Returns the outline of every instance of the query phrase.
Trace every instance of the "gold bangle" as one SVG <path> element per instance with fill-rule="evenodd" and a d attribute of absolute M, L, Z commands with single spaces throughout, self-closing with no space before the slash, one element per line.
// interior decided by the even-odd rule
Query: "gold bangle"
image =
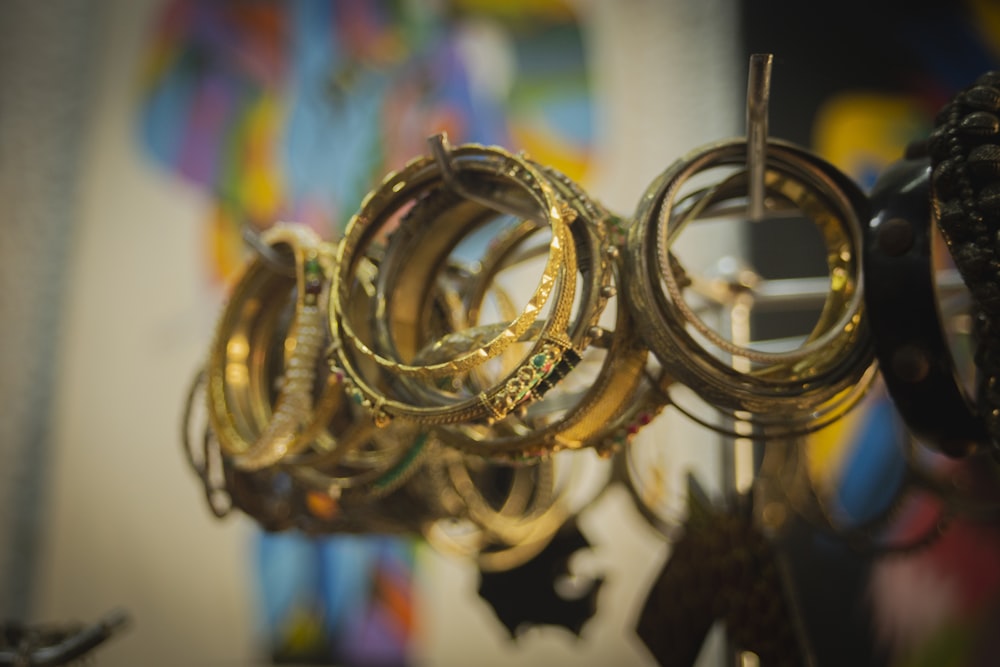
<path fill-rule="evenodd" d="M 437 429 L 438 437 L 448 445 L 475 455 L 496 459 L 514 459 L 545 456 L 565 448 L 595 447 L 608 453 L 626 442 L 660 410 L 647 391 L 641 400 L 643 376 L 648 350 L 637 336 L 623 294 L 616 299 L 615 331 L 610 332 L 597 325 L 610 297 L 618 292 L 617 265 L 620 255 L 612 243 L 613 227 L 618 221 L 591 200 L 571 181 L 557 172 L 547 171 L 577 211 L 574 234 L 585 289 L 581 294 L 579 312 L 573 328 L 574 350 L 583 350 L 583 357 L 577 357 L 578 364 L 601 363 L 596 377 L 587 377 L 584 391 L 576 393 L 548 394 L 530 404 L 524 416 L 510 415 L 504 420 L 517 423 L 498 422 L 491 427 L 475 427 L 463 424 L 442 426 Z M 549 392 L 565 373 L 557 371 L 539 388 Z M 473 291 L 481 298 L 490 277 L 485 271 Z M 478 304 L 474 299 L 470 305 L 470 313 L 477 312 Z M 595 361 L 603 347 L 604 361 Z M 600 344 L 589 344 L 595 336 Z"/>
<path fill-rule="evenodd" d="M 525 161 L 497 148 L 471 145 L 453 148 L 452 156 L 456 167 L 482 178 L 522 188 L 537 206 L 540 215 L 546 217 L 553 230 L 549 259 L 536 289 L 522 313 L 492 341 L 483 347 L 445 362 L 425 365 L 413 365 L 380 355 L 360 340 L 349 318 L 344 316 L 344 305 L 350 298 L 351 275 L 360 260 L 359 253 L 402 206 L 428 190 L 442 185 L 436 162 L 430 157 L 417 158 L 406 165 L 400 172 L 390 173 L 377 189 L 363 200 L 361 210 L 352 217 L 338 248 L 334 288 L 331 292 L 331 328 L 340 334 L 342 341 L 392 374 L 433 378 L 460 374 L 494 357 L 523 335 L 539 315 L 556 284 L 555 277 L 563 263 L 568 263 L 567 227 L 572 221 L 572 215 L 539 173 Z M 572 280 L 561 291 L 573 293 Z"/>
<path fill-rule="evenodd" d="M 831 276 L 831 293 L 804 354 L 771 355 L 728 345 L 726 351 L 746 358 L 758 367 L 742 373 L 701 346 L 685 329 L 694 314 L 677 300 L 680 295 L 674 260 L 669 252 L 670 220 L 681 186 L 695 173 L 719 165 L 744 164 L 746 145 L 744 141 L 730 141 L 701 148 L 668 169 L 644 194 L 626 243 L 631 261 L 627 263 L 629 298 L 645 341 L 671 374 L 711 405 L 723 411 L 750 411 L 756 421 L 808 420 L 817 407 L 834 401 L 865 376 L 874 359 L 861 299 L 860 220 L 866 209 L 866 201 L 854 183 L 807 151 L 782 142 L 769 143 L 766 182 L 771 193 L 818 217 L 827 242 Z M 709 188 L 686 211 L 697 216 L 700 208 L 711 204 L 716 193 Z M 746 181 L 734 177 L 714 188 L 733 197 Z M 823 346 L 811 344 L 819 339 Z"/>
<path fill-rule="evenodd" d="M 324 319 L 330 257 L 327 249 L 307 227 L 280 223 L 263 234 L 263 242 L 294 264 L 294 276 L 284 275 L 261 256 L 251 262 L 235 287 L 219 321 L 206 366 L 209 421 L 223 451 L 238 468 L 249 470 L 264 468 L 307 448 L 340 404 L 341 392 L 335 377 L 329 374 L 319 392 L 319 400 L 313 401 L 320 354 L 326 342 Z M 284 358 L 282 377 L 272 408 L 270 377 L 267 366 L 276 354 Z M 287 332 L 280 330 L 280 313 L 294 294 L 294 312 Z"/>
<path fill-rule="evenodd" d="M 496 230 L 496 212 L 465 200 L 450 190 L 438 187 L 416 202 L 389 240 L 374 281 L 373 312 L 370 317 L 371 337 L 381 354 L 424 366 L 431 363 L 426 346 L 432 341 L 439 346 L 434 352 L 433 360 L 458 356 L 471 349 L 483 348 L 507 327 L 506 321 L 487 328 L 470 329 L 469 307 L 476 297 L 480 276 L 493 270 L 493 265 L 524 240 L 544 228 L 533 220 L 520 220 Z M 416 404 L 439 405 L 455 401 L 458 378 L 454 377 L 445 387 L 408 376 L 392 376 L 385 379 L 395 395 Z M 472 257 L 451 257 L 449 253 L 458 252 L 463 240 L 486 227 L 496 234 L 484 252 L 464 253 Z M 542 329 L 536 320 L 522 337 L 526 340 L 538 338 Z M 513 320 L 517 313 L 504 310 L 500 313 L 501 320 Z M 474 372 L 489 364 L 484 363 L 469 371 Z"/>
<path fill-rule="evenodd" d="M 364 341 L 351 316 L 351 299 L 361 298 L 352 276 L 361 265 L 361 253 L 392 220 L 392 215 L 399 207 L 443 185 L 437 164 L 431 158 L 418 158 L 398 173 L 391 175 L 364 200 L 361 211 L 353 218 L 338 249 L 339 264 L 331 297 L 331 328 L 342 340 L 337 350 L 337 361 L 347 376 L 349 389 L 357 399 L 371 409 L 378 424 L 394 416 L 402 416 L 429 424 L 500 418 L 529 397 L 530 390 L 544 378 L 570 345 L 565 334 L 575 291 L 575 271 L 568 270 L 576 261 L 569 233 L 572 212 L 537 171 L 523 160 L 497 149 L 471 145 L 454 148 L 452 155 L 456 171 L 508 197 L 528 197 L 543 218 L 548 219 L 552 232 L 549 257 L 538 288 L 522 313 L 491 340 L 448 361 L 418 366 L 385 356 Z M 476 395 L 440 405 L 418 405 L 385 393 L 385 379 L 408 375 L 428 381 L 461 374 L 500 354 L 529 330 L 553 291 L 557 292 L 543 331 L 524 360 L 503 382 Z M 361 368 L 363 361 L 376 365 L 383 378 L 368 378 Z M 375 303 L 370 310 L 384 312 L 388 305 Z"/>
<path fill-rule="evenodd" d="M 373 432 L 373 425 L 353 424 L 348 434 L 343 432 L 337 456 L 326 459 L 314 458 L 307 462 L 285 461 L 281 467 L 304 489 L 325 494 L 335 502 L 337 512 L 363 505 L 369 505 L 397 489 L 411 478 L 419 469 L 428 449 L 428 433 L 411 427 L 395 429 L 394 433 Z M 372 456 L 365 456 L 366 448 L 381 440 L 388 450 L 377 452 Z"/>
<path fill-rule="evenodd" d="M 511 467 L 511 484 L 505 497 L 489 500 L 471 474 L 469 465 L 485 466 L 486 473 L 497 470 L 497 465 L 461 456 L 456 452 L 440 448 L 427 465 L 427 478 L 434 498 L 443 503 L 442 514 L 447 518 L 430 520 L 424 526 L 423 533 L 429 544 L 440 552 L 475 558 L 479 567 L 485 571 L 507 570 L 527 562 L 545 547 L 571 514 L 563 496 L 554 489 L 553 461 L 549 460 Z M 473 528 L 465 541 L 455 538 L 452 531 L 461 526 L 456 519 L 465 519 Z"/>
<path fill-rule="evenodd" d="M 234 293 L 219 328 L 225 337 L 225 346 L 216 345 L 216 352 L 233 353 L 225 367 L 226 395 L 230 400 L 229 423 L 247 441 L 269 442 L 284 395 L 272 396 L 274 387 L 288 388 L 281 375 L 288 375 L 288 365 L 279 362 L 288 357 L 294 361 L 296 352 L 308 353 L 300 365 L 316 375 L 300 387 L 310 400 L 313 392 L 321 392 L 316 402 L 296 414 L 299 442 L 280 455 L 266 449 L 267 465 L 249 465 L 246 459 L 251 449 L 231 458 L 228 465 L 247 471 L 277 465 L 297 482 L 301 492 L 320 491 L 336 498 L 339 504 L 357 505 L 390 492 L 403 482 L 420 447 L 401 447 L 402 440 L 385 433 L 374 439 L 371 421 L 353 414 L 337 375 L 329 372 L 320 361 L 316 344 L 300 335 L 304 324 L 313 324 L 305 315 L 324 315 L 327 280 L 319 285 L 317 249 L 324 254 L 323 279 L 329 273 L 330 251 L 308 228 L 285 225 L 263 236 L 271 258 L 261 255 L 256 266 L 249 267 Z M 380 448 L 377 457 L 370 456 L 368 445 L 376 441 L 390 446 Z M 247 487 L 250 481 L 240 478 L 240 488 Z M 295 313 L 286 312 L 293 304 Z"/>
<path fill-rule="evenodd" d="M 203 492 L 210 511 L 216 518 L 222 518 L 229 514 L 233 507 L 233 500 L 226 487 L 224 473 L 224 464 L 213 433 L 207 423 L 200 423 L 206 418 L 203 411 L 198 410 L 199 406 L 204 407 L 206 378 L 203 370 L 199 370 L 193 381 L 186 398 L 182 420 L 182 433 L 181 442 L 186 461 L 201 482 Z"/>

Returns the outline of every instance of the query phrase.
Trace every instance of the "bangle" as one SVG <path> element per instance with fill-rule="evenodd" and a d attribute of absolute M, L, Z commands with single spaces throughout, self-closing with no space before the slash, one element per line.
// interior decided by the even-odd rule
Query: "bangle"
<path fill-rule="evenodd" d="M 485 571 L 507 570 L 527 562 L 541 551 L 551 540 L 570 514 L 565 499 L 565 487 L 561 492 L 556 489 L 554 459 L 512 466 L 478 460 L 460 455 L 456 451 L 438 447 L 426 466 L 427 494 L 439 504 L 439 512 L 445 519 L 429 521 L 424 528 L 424 535 L 430 545 L 440 552 L 475 558 L 479 567 Z"/>
<path fill-rule="evenodd" d="M 532 220 L 496 220 L 496 212 L 465 200 L 449 189 L 437 188 L 418 200 L 407 213 L 403 224 L 392 233 L 373 281 L 374 288 L 369 307 L 359 306 L 359 312 L 370 315 L 371 338 L 380 354 L 396 359 L 407 359 L 414 364 L 426 365 L 484 347 L 507 327 L 507 323 L 516 317 L 516 308 L 508 301 L 501 303 L 500 322 L 487 327 L 472 327 L 476 317 L 469 309 L 479 302 L 483 274 L 492 276 L 499 269 L 497 265 L 526 240 L 547 229 Z M 467 390 L 473 383 L 462 384 L 458 375 L 445 382 L 430 383 L 411 376 L 384 375 L 388 393 L 414 405 L 445 405 L 456 402 L 461 389 Z M 466 237 L 475 237 L 483 229 L 496 234 L 485 249 L 462 250 Z M 522 336 L 522 340 L 537 339 L 541 334 L 543 321 L 536 320 Z M 520 346 L 512 344 L 497 357 L 503 357 Z M 484 362 L 468 372 L 476 373 L 490 364 Z"/>
<path fill-rule="evenodd" d="M 381 356 L 360 340 L 349 317 L 345 317 L 344 306 L 350 299 L 351 274 L 357 267 L 364 245 L 393 220 L 393 215 L 426 190 L 442 186 L 442 177 L 432 157 L 417 158 L 406 165 L 402 171 L 389 174 L 379 187 L 365 198 L 360 211 L 353 216 L 338 247 L 338 259 L 331 305 L 331 328 L 340 333 L 344 343 L 392 374 L 433 378 L 461 373 L 494 357 L 523 335 L 539 315 L 555 286 L 555 277 L 564 261 L 568 231 L 567 211 L 538 172 L 524 161 L 496 148 L 467 145 L 453 148 L 452 156 L 455 168 L 494 182 L 493 188 L 505 184 L 518 187 L 530 195 L 540 214 L 547 217 L 553 231 L 548 261 L 535 292 L 522 312 L 503 332 L 485 346 L 444 362 L 425 365 L 412 365 Z M 568 280 L 563 292 L 572 292 L 572 281 Z"/>
<path fill-rule="evenodd" d="M 205 406 L 205 388 L 206 380 L 204 370 L 199 370 L 190 386 L 186 399 L 182 419 L 181 438 L 182 448 L 188 465 L 201 481 L 203 493 L 211 513 L 218 518 L 222 518 L 229 514 L 233 506 L 233 501 L 225 486 L 222 456 L 211 428 L 206 424 L 200 423 L 206 416 L 197 408 Z"/>
<path fill-rule="evenodd" d="M 874 214 L 865 229 L 864 255 L 866 308 L 882 375 L 892 400 L 908 428 L 924 442 L 952 456 L 964 455 L 989 438 L 983 423 L 962 388 L 943 330 L 935 291 L 929 185 L 930 167 L 926 160 L 905 160 L 892 165 L 880 177 L 870 194 Z"/>
<path fill-rule="evenodd" d="M 329 268 L 329 251 L 307 227 L 279 224 L 264 233 L 262 240 L 294 268 L 294 276 L 283 272 L 262 256 L 250 263 L 235 287 L 219 321 L 206 368 L 209 422 L 223 452 L 240 468 L 251 470 L 264 468 L 307 448 L 340 406 L 342 394 L 334 375 L 327 374 L 317 392 L 319 357 L 326 340 L 323 323 Z M 281 368 L 277 394 L 272 402 L 274 368 Z M 282 325 L 290 301 L 292 310 L 290 324 Z"/>
<path fill-rule="evenodd" d="M 765 184 L 770 195 L 803 212 L 820 227 L 827 245 L 831 289 L 818 324 L 803 347 L 786 353 L 767 353 L 731 344 L 707 328 L 683 301 L 679 264 L 670 251 L 675 221 L 682 223 L 745 193 L 745 177 L 740 173 L 684 199 L 680 190 L 693 175 L 713 167 L 745 164 L 746 144 L 739 140 L 706 146 L 674 164 L 652 184 L 641 201 L 627 239 L 626 285 L 642 337 L 670 375 L 692 389 L 703 401 L 724 412 L 749 411 L 757 423 L 784 424 L 814 420 L 817 410 L 831 410 L 867 373 L 874 357 L 862 311 L 861 280 L 861 219 L 866 216 L 867 204 L 863 194 L 842 173 L 805 150 L 775 140 L 768 144 Z M 742 372 L 707 349 L 686 329 L 688 324 L 726 353 L 744 359 L 751 370 Z"/>
<path fill-rule="evenodd" d="M 612 216 L 592 200 L 571 180 L 553 169 L 546 169 L 546 174 L 576 211 L 573 233 L 581 288 L 577 308 L 569 328 L 573 353 L 567 352 L 559 366 L 534 389 L 534 398 L 523 414 L 511 414 L 490 426 L 443 425 L 437 428 L 437 436 L 446 444 L 472 454 L 493 459 L 515 459 L 541 457 L 563 449 L 596 446 L 606 451 L 613 449 L 611 434 L 619 435 L 626 414 L 636 405 L 647 351 L 636 336 L 623 298 L 617 298 L 614 332 L 598 326 L 609 300 L 617 293 L 616 280 L 618 252 L 612 241 Z M 496 289 L 496 274 L 507 266 L 507 259 L 516 256 L 517 245 L 511 244 L 501 253 L 491 253 L 493 261 L 486 262 L 469 287 L 466 308 L 474 324 L 488 291 Z M 597 376 L 578 377 L 581 371 L 574 371 L 575 385 L 584 389 L 564 390 L 564 379 L 575 366 L 598 364 Z"/>
<path fill-rule="evenodd" d="M 648 351 L 634 331 L 630 315 L 623 299 L 618 299 L 616 309 L 617 316 L 614 331 L 604 331 L 587 349 L 579 365 L 600 364 L 596 375 L 575 378 L 586 388 L 549 393 L 529 406 L 524 414 L 512 414 L 490 426 L 447 425 L 436 428 L 437 436 L 447 445 L 470 454 L 496 460 L 520 460 L 547 456 L 563 449 L 593 448 L 606 455 L 626 445 L 641 427 L 651 422 L 662 407 L 662 393 L 646 383 L 643 371 Z"/>
<path fill-rule="evenodd" d="M 340 447 L 334 452 L 335 456 L 314 457 L 304 461 L 290 460 L 283 462 L 282 468 L 304 489 L 326 495 L 335 504 L 328 515 L 332 517 L 344 510 L 371 504 L 399 488 L 417 472 L 428 448 L 427 444 L 429 436 L 427 432 L 417 432 L 411 427 L 390 426 L 389 433 L 375 432 L 369 421 L 359 419 L 339 438 Z"/>
<path fill-rule="evenodd" d="M 420 157 L 407 165 L 401 172 L 389 175 L 377 189 L 366 198 L 359 213 L 354 216 L 338 248 L 338 265 L 331 294 L 330 326 L 340 343 L 336 350 L 338 364 L 344 371 L 349 390 L 357 400 L 371 409 L 377 424 L 384 424 L 392 416 L 402 416 L 429 424 L 499 418 L 531 397 L 529 393 L 559 361 L 570 346 L 566 332 L 575 291 L 575 256 L 569 232 L 572 212 L 538 171 L 523 160 L 496 149 L 470 145 L 455 148 L 451 155 L 456 172 L 475 179 L 480 188 L 490 187 L 497 197 L 528 197 L 538 213 L 549 222 L 552 235 L 547 262 L 538 287 L 523 311 L 496 336 L 475 349 L 461 353 L 450 360 L 428 364 L 406 363 L 380 353 L 370 335 L 363 341 L 363 331 L 356 315 L 358 301 L 367 301 L 355 278 L 358 270 L 364 268 L 362 252 L 396 219 L 396 212 L 443 184 L 443 177 L 435 160 Z M 400 376 L 412 376 L 429 382 L 466 372 L 497 356 L 528 332 L 554 290 L 556 294 L 541 332 L 525 359 L 500 383 L 474 396 L 457 396 L 451 401 L 437 405 L 421 405 L 392 394 L 387 385 Z M 469 232 L 463 218 L 457 215 L 442 216 L 443 224 L 457 225 L 462 237 Z M 394 304 L 371 302 L 367 313 L 393 312 Z M 445 244 L 419 259 L 424 262 L 451 249 Z M 380 374 L 374 378 L 362 366 L 373 364 Z M 456 236 L 444 234 L 447 242 L 457 242 Z M 400 301 L 400 295 L 393 295 L 394 302 Z M 479 204 L 467 206 L 475 211 Z M 418 288 L 426 293 L 426 284 Z"/>

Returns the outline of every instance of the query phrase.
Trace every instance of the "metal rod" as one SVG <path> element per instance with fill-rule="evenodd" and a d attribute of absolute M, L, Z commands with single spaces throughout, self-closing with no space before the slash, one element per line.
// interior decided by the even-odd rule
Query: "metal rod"
<path fill-rule="evenodd" d="M 773 56 L 769 54 L 752 54 L 749 62 L 746 101 L 746 129 L 747 155 L 746 162 L 748 203 L 746 211 L 751 222 L 763 220 L 765 213 L 765 177 L 767 161 L 768 113 L 771 71 Z M 730 502 L 740 502 L 739 497 L 749 497 L 757 471 L 753 427 L 748 414 L 738 412 L 734 417 L 733 427 L 740 435 L 727 448 L 724 444 L 723 459 L 724 489 L 735 496 Z M 749 320 L 755 297 L 744 291 L 737 294 L 729 309 L 724 310 L 734 343 L 744 345 L 749 342 L 750 334 Z M 727 648 L 729 665 L 744 665 L 742 651 L 730 638 Z M 735 371 L 748 372 L 749 360 L 734 357 L 731 362 Z"/>
<path fill-rule="evenodd" d="M 741 496 L 749 494 L 752 489 L 757 470 L 755 451 L 754 431 L 750 413 L 736 412 L 733 428 L 741 437 L 735 438 L 732 444 L 732 491 Z M 728 316 L 731 335 L 733 343 L 743 346 L 749 345 L 751 341 L 750 328 L 750 316 L 753 305 L 753 296 L 744 292 L 739 295 L 729 310 Z M 732 357 L 732 367 L 738 372 L 749 373 L 751 369 L 750 361 L 744 358 Z"/>
<path fill-rule="evenodd" d="M 830 277 L 824 276 L 783 279 L 762 279 L 742 290 L 752 294 L 755 308 L 759 310 L 771 308 L 794 308 L 821 307 L 830 294 Z M 935 283 L 942 299 L 956 298 L 968 294 L 968 290 L 958 271 L 954 269 L 947 269 L 936 272 Z M 732 295 L 739 293 L 728 288 L 724 292 L 729 299 L 721 300 L 717 292 L 708 290 L 708 281 L 695 281 L 692 285 L 693 291 L 703 297 L 718 303 L 729 304 Z"/>
<path fill-rule="evenodd" d="M 749 200 L 749 216 L 751 221 L 758 221 L 764 217 L 765 178 L 768 129 L 768 111 L 773 54 L 752 54 L 750 57 L 746 104 L 747 164 Z"/>
<path fill-rule="evenodd" d="M 500 198 L 495 192 L 483 193 L 476 192 L 467 184 L 462 182 L 455 170 L 452 162 L 450 145 L 444 132 L 431 136 L 427 139 L 432 155 L 440 170 L 442 178 L 448 187 L 461 196 L 504 214 L 511 215 L 521 219 L 532 220 L 543 224 L 547 223 L 543 213 L 535 206 L 529 205 L 527 201 L 521 201 L 510 198 Z"/>
<path fill-rule="evenodd" d="M 259 233 L 249 226 L 242 227 L 242 237 L 245 243 L 252 248 L 271 269 L 280 274 L 293 277 L 296 276 L 294 259 L 290 256 L 280 254 L 269 245 L 262 240 Z"/>

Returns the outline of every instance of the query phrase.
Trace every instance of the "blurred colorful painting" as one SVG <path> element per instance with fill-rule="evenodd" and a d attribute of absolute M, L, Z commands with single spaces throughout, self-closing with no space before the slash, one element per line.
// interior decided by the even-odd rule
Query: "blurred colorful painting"
<path fill-rule="evenodd" d="M 409 649 L 414 630 L 413 605 L 414 548 L 408 540 L 359 536 L 343 536 L 333 539 L 317 539 L 298 534 L 262 536 L 258 541 L 256 556 L 257 587 L 264 602 L 259 634 L 265 645 L 263 650 L 275 664 L 327 664 L 390 667 L 410 664 Z"/>
<path fill-rule="evenodd" d="M 341 229 L 366 192 L 388 171 L 425 152 L 427 136 L 446 131 L 453 143 L 476 141 L 524 151 L 578 179 L 585 177 L 593 140 L 592 99 L 580 26 L 564 1 L 492 3 L 468 0 L 436 3 L 346 0 L 212 2 L 169 0 L 151 34 L 148 55 L 143 65 L 139 116 L 140 144 L 164 169 L 211 195 L 213 211 L 206 225 L 207 256 L 213 275 L 227 277 L 241 261 L 242 227 L 265 228 L 277 220 L 305 222 L 330 237 Z"/>
<path fill-rule="evenodd" d="M 327 239 L 335 239 L 368 190 L 386 173 L 427 150 L 426 137 L 445 131 L 452 143 L 479 142 L 523 151 L 585 182 L 593 139 L 593 102 L 581 27 L 566 1 L 544 0 L 495 3 L 473 0 L 415 3 L 386 0 L 252 0 L 217 2 L 167 0 L 151 30 L 142 66 L 137 121 L 139 146 L 169 177 L 177 178 L 207 195 L 204 262 L 206 281 L 226 282 L 245 261 L 244 229 L 263 230 L 278 220 L 308 223 Z M 412 611 L 413 542 L 389 537 L 306 538 L 298 535 L 259 534 L 254 585 L 260 591 L 262 634 L 273 661 L 316 664 L 405 665 L 413 632 Z"/>

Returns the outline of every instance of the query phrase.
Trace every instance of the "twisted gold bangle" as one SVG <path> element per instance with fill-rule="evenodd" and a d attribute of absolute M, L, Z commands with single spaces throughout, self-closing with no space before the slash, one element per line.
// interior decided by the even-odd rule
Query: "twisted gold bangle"
<path fill-rule="evenodd" d="M 567 332 L 572 345 L 557 368 L 540 383 L 528 411 L 538 413 L 561 412 L 546 408 L 552 402 L 542 399 L 581 359 L 594 337 L 604 336 L 606 332 L 598 326 L 607 302 L 617 292 L 612 278 L 614 261 L 617 253 L 608 238 L 609 214 L 592 201 L 575 183 L 554 169 L 540 167 L 559 193 L 575 210 L 572 238 L 576 253 L 580 288 L 575 310 Z M 503 458 L 541 455 L 565 446 L 583 446 L 585 435 L 578 427 L 584 420 L 584 412 L 599 405 L 597 399 L 604 383 L 591 388 L 579 406 L 574 406 L 555 424 L 541 425 L 542 419 L 523 420 L 512 416 L 505 417 L 523 423 L 525 428 L 508 427 L 499 422 L 493 427 L 476 427 L 464 424 L 438 426 L 437 434 L 444 442 L 481 456 Z M 478 272 L 471 276 L 465 287 L 461 327 L 471 327 L 465 331 L 490 334 L 490 326 L 476 327 L 487 294 L 491 293 L 502 302 L 506 300 L 503 289 L 496 285 L 498 276 L 504 270 L 532 257 L 532 252 L 522 252 L 521 247 L 541 228 L 536 225 L 520 225 L 496 240 L 478 263 Z M 464 336 L 450 335 L 440 340 L 421 352 L 421 356 L 432 356 L 444 353 L 453 345 L 475 346 L 474 339 L 463 340 Z M 605 366 L 613 365 L 623 373 L 636 368 L 630 363 L 616 364 L 607 356 Z M 553 435 L 559 432 L 563 426 L 567 437 L 558 444 Z M 629 400 L 630 392 L 626 390 L 615 398 Z M 489 379 L 476 378 L 477 386 L 489 383 Z M 638 385 L 639 373 L 631 377 Z"/>

